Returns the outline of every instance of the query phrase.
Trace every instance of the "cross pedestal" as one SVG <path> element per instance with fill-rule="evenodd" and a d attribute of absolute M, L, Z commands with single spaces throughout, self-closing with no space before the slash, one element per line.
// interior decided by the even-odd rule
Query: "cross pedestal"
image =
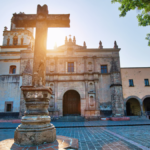
<path fill-rule="evenodd" d="M 69 14 L 65 15 L 52 15 L 48 14 L 48 9 L 47 5 L 42 6 L 38 5 L 37 10 L 37 14 L 13 14 L 12 21 L 16 26 L 17 27 L 25 27 L 27 28 L 32 27 L 36 27 L 36 32 L 34 52 L 33 74 L 32 79 L 32 85 L 34 86 L 28 87 L 22 87 L 23 94 L 26 102 L 25 104 L 27 109 L 25 113 L 25 116 L 23 116 L 21 122 L 22 124 L 17 127 L 15 133 L 14 137 L 15 143 L 16 143 L 23 146 L 35 145 L 39 145 L 44 143 L 48 143 L 52 142 L 56 140 L 56 130 L 54 126 L 50 123 L 50 118 L 48 110 L 49 103 L 52 92 L 53 91 L 49 88 L 45 87 L 45 81 L 46 59 L 46 51 L 47 31 L 48 27 L 70 27 L 70 25 Z"/>
<path fill-rule="evenodd" d="M 22 90 L 25 98 L 27 111 L 25 112 L 25 116 L 23 116 L 21 122 L 22 124 L 17 127 L 15 132 L 14 139 L 15 143 L 16 143 L 23 146 L 30 145 L 41 145 L 39 144 L 54 142 L 56 139 L 56 130 L 54 126 L 50 123 L 50 118 L 48 110 L 49 103 L 50 97 L 52 93 L 51 89 L 44 87 L 40 88 L 40 87 L 35 88 L 28 87 L 30 88 L 24 87 L 22 87 Z"/>

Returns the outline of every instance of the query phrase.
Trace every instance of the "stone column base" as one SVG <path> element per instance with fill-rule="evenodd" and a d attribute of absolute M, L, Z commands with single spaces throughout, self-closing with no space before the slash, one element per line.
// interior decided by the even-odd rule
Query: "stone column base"
<path fill-rule="evenodd" d="M 85 110 L 84 112 L 86 113 L 84 114 L 86 119 L 99 119 L 100 117 L 100 111 L 98 110 Z"/>
<path fill-rule="evenodd" d="M 56 131 L 55 127 L 51 124 L 51 126 L 46 128 L 37 128 L 25 129 L 21 129 L 18 127 L 17 127 L 15 132 L 14 139 L 15 143 L 20 145 L 22 146 L 35 145 L 39 145 L 41 144 L 54 142 L 56 139 Z"/>

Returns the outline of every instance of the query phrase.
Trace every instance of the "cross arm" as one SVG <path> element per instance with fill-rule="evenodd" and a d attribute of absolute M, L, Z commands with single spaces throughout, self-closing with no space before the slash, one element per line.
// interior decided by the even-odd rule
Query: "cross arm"
<path fill-rule="evenodd" d="M 39 21 L 46 21 L 47 23 L 47 27 L 70 27 L 70 18 L 69 20 L 70 14 L 62 14 L 58 15 L 53 14 L 49 14 L 45 16 L 41 15 L 31 14 L 13 14 L 13 16 L 11 20 L 16 26 L 17 27 L 36 27 L 36 22 Z"/>
<path fill-rule="evenodd" d="M 15 24 L 17 28 L 18 27 L 36 27 L 36 23 L 37 15 L 35 14 L 13 14 L 13 16 L 11 20 L 11 22 Z"/>
<path fill-rule="evenodd" d="M 48 27 L 70 27 L 70 18 L 69 20 L 70 14 L 59 14 L 57 15 L 53 14 L 49 14 L 47 17 L 47 23 Z"/>

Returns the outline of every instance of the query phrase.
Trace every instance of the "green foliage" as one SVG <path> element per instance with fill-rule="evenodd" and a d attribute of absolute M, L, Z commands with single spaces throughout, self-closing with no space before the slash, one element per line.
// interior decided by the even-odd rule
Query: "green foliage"
<path fill-rule="evenodd" d="M 150 24 L 150 0 L 111 0 L 112 3 L 118 2 L 122 5 L 119 8 L 119 9 L 121 12 L 120 17 L 122 17 L 126 16 L 126 14 L 128 11 L 136 9 L 141 10 L 141 13 L 137 15 L 138 23 L 139 21 L 139 26 L 149 26 Z M 149 40 L 148 44 L 150 47 L 150 34 L 147 34 L 147 35 L 146 39 Z"/>

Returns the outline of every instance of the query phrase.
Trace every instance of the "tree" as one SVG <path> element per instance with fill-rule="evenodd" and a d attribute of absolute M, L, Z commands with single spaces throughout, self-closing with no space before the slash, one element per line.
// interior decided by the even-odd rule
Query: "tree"
<path fill-rule="evenodd" d="M 122 17 L 126 16 L 126 13 L 131 10 L 137 9 L 140 10 L 140 14 L 137 15 L 138 23 L 139 21 L 139 26 L 149 26 L 150 24 L 150 0 L 111 0 L 112 4 L 113 3 L 117 2 L 121 4 L 121 7 L 120 5 L 119 9 L 121 12 L 120 17 Z M 148 33 L 146 39 L 148 40 L 148 44 L 150 47 L 150 33 Z"/>

